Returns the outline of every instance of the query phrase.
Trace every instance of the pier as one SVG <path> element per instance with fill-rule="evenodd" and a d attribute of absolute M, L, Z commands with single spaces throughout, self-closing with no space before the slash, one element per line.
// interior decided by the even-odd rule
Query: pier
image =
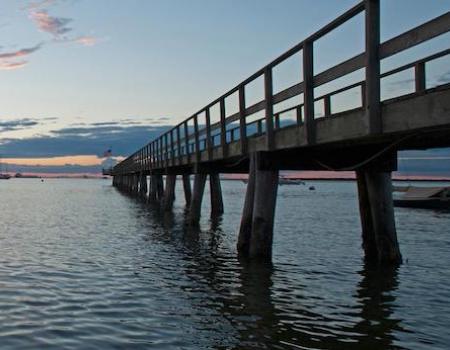
<path fill-rule="evenodd" d="M 446 13 L 382 43 L 380 41 L 380 6 L 378 0 L 364 0 L 262 68 L 245 80 L 183 121 L 141 148 L 110 170 L 115 187 L 148 201 L 159 202 L 164 211 L 172 210 L 177 176 L 181 176 L 190 225 L 199 225 L 204 190 L 208 180 L 210 186 L 211 216 L 221 215 L 224 211 L 220 179 L 220 173 L 245 173 L 249 176 L 240 226 L 237 230 L 237 245 L 239 254 L 252 259 L 271 260 L 277 192 L 280 170 L 351 170 L 356 171 L 362 232 L 362 245 L 368 262 L 396 265 L 402 261 L 394 219 L 391 173 L 397 169 L 397 151 L 450 146 L 450 84 L 446 83 L 429 87 L 426 74 L 429 63 L 450 55 L 449 48 L 382 73 L 379 65 L 382 61 L 450 31 L 450 12 Z M 314 70 L 315 43 L 359 14 L 364 15 L 365 51 L 319 73 Z M 274 91 L 273 70 L 291 57 L 297 57 L 303 72 L 298 83 L 280 91 Z M 381 100 L 380 89 L 382 80 L 405 72 L 409 72 L 414 83 L 414 90 L 389 99 Z M 319 95 L 317 89 L 343 80 L 351 74 L 362 70 L 364 78 Z M 352 98 L 357 107 L 338 112 L 333 104 L 335 97 L 348 92 L 354 93 Z M 250 84 L 260 84 L 264 92 L 263 100 L 250 105 L 246 102 L 246 91 Z M 330 221 L 333 213 L 324 213 Z"/>

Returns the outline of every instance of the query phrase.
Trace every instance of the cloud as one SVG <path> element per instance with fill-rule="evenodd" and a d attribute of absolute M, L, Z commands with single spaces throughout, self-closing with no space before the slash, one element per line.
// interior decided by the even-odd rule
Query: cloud
<path fill-rule="evenodd" d="M 0 146 L 0 153 L 5 158 L 29 158 L 80 155 L 91 155 L 93 154 L 102 155 L 105 149 L 112 147 L 113 156 L 127 156 L 135 151 L 170 128 L 170 125 L 160 126 L 143 126 L 103 125 L 99 126 L 91 125 L 86 127 L 70 127 L 54 130 L 48 135 L 42 135 L 19 139 L 4 139 Z"/>
<path fill-rule="evenodd" d="M 15 51 L 3 53 L 0 53 L 0 59 L 12 59 L 29 55 L 34 52 L 38 50 L 42 47 L 42 43 L 41 43 L 29 48 L 25 48 Z"/>
<path fill-rule="evenodd" d="M 0 59 L 0 70 L 14 70 L 22 68 L 27 65 L 28 61 L 11 62 L 5 61 L 1 61 Z"/>
<path fill-rule="evenodd" d="M 68 37 L 64 35 L 74 30 L 67 25 L 74 20 L 71 18 L 59 17 L 50 15 L 46 8 L 55 3 L 57 0 L 44 0 L 29 4 L 27 7 L 30 19 L 34 21 L 39 30 L 51 34 L 54 40 L 60 42 L 74 42 L 84 46 L 95 46 L 98 42 L 98 38 L 91 35 L 81 35 L 77 37 Z"/>
<path fill-rule="evenodd" d="M 40 30 L 49 33 L 53 35 L 55 40 L 59 40 L 63 34 L 66 34 L 73 29 L 66 25 L 73 20 L 69 18 L 57 17 L 50 16 L 46 10 L 33 10 L 29 13 L 30 17 L 35 23 Z"/>
<path fill-rule="evenodd" d="M 93 46 L 97 44 L 98 43 L 98 39 L 96 37 L 90 36 L 81 36 L 77 38 L 73 41 L 84 46 Z"/>
<path fill-rule="evenodd" d="M 24 48 L 14 51 L 0 53 L 0 70 L 13 70 L 22 68 L 27 65 L 28 61 L 22 58 L 28 56 L 41 48 L 43 44 L 41 43 L 32 47 Z"/>
<path fill-rule="evenodd" d="M 37 120 L 28 118 L 24 118 L 20 119 L 5 121 L 0 121 L 0 133 L 10 131 L 22 130 L 39 124 Z"/>

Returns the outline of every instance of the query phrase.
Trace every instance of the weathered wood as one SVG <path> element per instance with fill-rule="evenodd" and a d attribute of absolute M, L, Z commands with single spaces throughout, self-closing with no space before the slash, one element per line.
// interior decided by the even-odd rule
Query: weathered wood
<path fill-rule="evenodd" d="M 187 119 L 184 123 L 184 129 L 185 139 L 184 137 L 185 143 L 185 151 L 188 164 L 191 160 L 190 156 L 189 147 L 189 132 L 188 125 L 188 121 Z"/>
<path fill-rule="evenodd" d="M 241 85 L 238 90 L 239 94 L 238 96 L 239 102 L 239 120 L 240 140 L 241 154 L 246 154 L 247 152 L 247 142 L 248 144 L 247 135 L 246 119 L 245 104 L 246 104 L 245 99 L 245 86 Z"/>
<path fill-rule="evenodd" d="M 213 144 L 211 136 L 211 131 L 210 114 L 210 110 L 208 107 L 205 111 L 206 134 L 205 147 L 207 150 L 208 156 L 208 160 L 212 160 L 212 150 Z"/>
<path fill-rule="evenodd" d="M 324 115 L 327 117 L 331 115 L 331 99 L 330 95 L 326 95 L 323 100 L 324 106 Z"/>
<path fill-rule="evenodd" d="M 194 180 L 194 187 L 190 205 L 190 209 L 188 217 L 188 225 L 195 226 L 199 224 L 201 213 L 201 208 L 203 197 L 207 174 L 203 173 L 196 173 Z"/>
<path fill-rule="evenodd" d="M 166 211 L 171 211 L 173 207 L 173 205 L 175 198 L 176 175 L 170 174 L 166 176 L 166 183 L 163 202 L 163 210 Z"/>
<path fill-rule="evenodd" d="M 256 157 L 254 152 L 249 155 L 249 163 L 250 161 L 247 186 L 246 193 L 240 225 L 238 236 L 237 247 L 238 254 L 244 256 L 248 256 L 249 252 L 251 235 L 252 228 L 253 212 L 254 203 L 255 185 L 255 181 Z"/>
<path fill-rule="evenodd" d="M 222 193 L 220 178 L 219 174 L 217 173 L 209 173 L 210 189 L 211 210 L 211 214 L 212 217 L 221 215 L 224 211 Z"/>
<path fill-rule="evenodd" d="M 148 199 L 150 201 L 156 201 L 158 197 L 158 193 L 157 176 L 155 175 L 151 175 L 150 178 L 150 187 Z"/>
<path fill-rule="evenodd" d="M 228 154 L 228 150 L 226 136 L 226 117 L 225 100 L 221 99 L 219 104 L 220 112 L 220 126 L 221 132 L 220 136 L 222 151 L 222 158 L 226 158 Z"/>
<path fill-rule="evenodd" d="M 264 74 L 264 83 L 265 105 L 265 112 L 266 134 L 266 149 L 270 151 L 274 149 L 274 137 L 273 104 L 273 86 L 272 71 L 271 69 L 267 69 Z M 278 122 L 278 129 L 279 127 L 279 116 L 277 120 Z"/>
<path fill-rule="evenodd" d="M 271 260 L 272 252 L 273 233 L 279 174 L 279 170 L 260 170 L 258 165 L 259 160 L 258 158 L 255 173 L 255 188 L 254 203 L 249 253 L 250 258 L 261 260 Z"/>
<path fill-rule="evenodd" d="M 384 264 L 400 264 L 402 260 L 398 243 L 395 223 L 393 202 L 392 193 L 392 181 L 390 172 L 386 172 L 366 171 L 365 176 L 368 196 L 370 203 L 370 207 L 377 249 L 378 258 L 378 262 Z"/>
<path fill-rule="evenodd" d="M 140 196 L 145 198 L 147 195 L 148 188 L 147 187 L 147 176 L 142 172 L 140 176 Z"/>
<path fill-rule="evenodd" d="M 381 59 L 388 57 L 436 37 L 449 31 L 450 31 L 450 12 L 446 12 L 446 13 L 429 21 L 406 32 L 383 43 L 380 49 L 380 55 Z"/>
<path fill-rule="evenodd" d="M 157 195 L 157 199 L 158 201 L 162 201 L 164 197 L 164 189 L 163 176 L 159 174 L 157 175 L 156 176 L 156 183 Z"/>
<path fill-rule="evenodd" d="M 378 258 L 378 253 L 376 243 L 375 235 L 372 218 L 371 209 L 368 192 L 367 184 L 365 176 L 365 171 L 359 169 L 356 173 L 359 204 L 360 217 L 362 229 L 362 246 L 365 254 L 365 258 L 366 262 L 376 262 Z"/>
<path fill-rule="evenodd" d="M 186 205 L 189 206 L 191 201 L 191 184 L 190 175 L 188 174 L 183 174 L 182 176 L 183 186 L 185 198 Z"/>
<path fill-rule="evenodd" d="M 380 103 L 380 57 L 379 53 L 380 45 L 380 4 L 379 0 L 365 0 L 366 5 L 365 20 L 365 69 L 366 87 L 365 91 L 366 95 L 366 104 L 365 104 L 368 121 L 368 130 L 370 134 L 377 134 L 382 132 L 381 110 Z"/>
<path fill-rule="evenodd" d="M 195 157 L 197 164 L 200 160 L 200 138 L 198 120 L 198 115 L 196 115 L 193 117 L 194 125 L 194 130 L 195 148 Z"/>
<path fill-rule="evenodd" d="M 315 144 L 315 131 L 314 108 L 314 93 L 313 70 L 313 42 L 305 42 L 303 48 L 303 65 L 304 103 L 304 124 L 305 138 L 308 144 Z"/>
<path fill-rule="evenodd" d="M 415 91 L 417 92 L 421 92 L 425 90 L 426 88 L 426 76 L 425 63 L 421 62 L 415 65 Z"/>
<path fill-rule="evenodd" d="M 272 102 L 273 100 L 273 104 L 275 104 L 279 103 L 296 96 L 302 93 L 304 88 L 304 86 L 303 82 L 300 82 L 273 95 Z M 263 110 L 265 106 L 263 103 L 262 109 L 261 107 L 259 110 Z M 253 106 L 248 107 L 252 109 Z M 258 111 L 257 109 L 254 113 Z"/>

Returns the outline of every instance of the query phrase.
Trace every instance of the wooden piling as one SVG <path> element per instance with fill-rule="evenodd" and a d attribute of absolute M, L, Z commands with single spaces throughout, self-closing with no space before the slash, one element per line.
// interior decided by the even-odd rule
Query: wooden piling
<path fill-rule="evenodd" d="M 140 185 L 139 192 L 141 197 L 145 198 L 147 195 L 148 188 L 147 187 L 147 176 L 143 173 L 141 173 L 140 176 Z"/>
<path fill-rule="evenodd" d="M 220 178 L 219 174 L 217 173 L 210 173 L 209 177 L 210 183 L 210 189 L 211 211 L 211 215 L 212 217 L 221 215 L 224 211 L 222 193 Z"/>
<path fill-rule="evenodd" d="M 376 244 L 375 233 L 372 220 L 371 207 L 365 175 L 365 171 L 361 170 L 356 171 L 359 206 L 360 216 L 362 231 L 362 245 L 365 255 L 365 259 L 367 263 L 372 263 L 377 261 L 378 257 L 378 253 Z"/>
<path fill-rule="evenodd" d="M 378 256 L 378 262 L 384 264 L 400 264 L 402 260 L 397 238 L 395 223 L 393 203 L 391 172 L 366 171 L 365 176 L 370 204 L 370 208 L 372 216 L 373 228 L 374 230 Z"/>
<path fill-rule="evenodd" d="M 189 206 L 191 201 L 191 186 L 190 175 L 188 174 L 183 174 L 182 176 L 184 193 L 185 197 L 186 205 Z"/>
<path fill-rule="evenodd" d="M 241 219 L 239 232 L 238 237 L 237 248 L 238 254 L 242 256 L 248 256 L 249 252 L 251 232 L 252 228 L 253 208 L 254 204 L 255 182 L 255 153 L 251 153 L 249 157 L 249 169 L 248 180 L 245 199 L 242 215 Z"/>
<path fill-rule="evenodd" d="M 157 199 L 158 201 L 162 201 L 164 197 L 164 189 L 163 176 L 159 174 L 157 175 L 156 176 L 156 183 L 157 195 Z"/>
<path fill-rule="evenodd" d="M 249 253 L 250 258 L 261 260 L 271 260 L 272 254 L 273 231 L 274 225 L 275 212 L 278 184 L 279 170 L 264 170 L 260 169 L 260 159 L 257 159 L 255 174 L 255 188 L 253 214 Z"/>
<path fill-rule="evenodd" d="M 200 220 L 201 212 L 201 207 L 204 191 L 206 180 L 207 175 L 204 173 L 200 173 L 196 174 L 195 173 L 193 194 L 191 200 L 190 206 L 190 210 L 188 220 L 189 225 L 194 226 L 198 225 Z"/>
<path fill-rule="evenodd" d="M 171 211 L 173 207 L 173 203 L 175 199 L 175 191 L 176 179 L 176 175 L 171 174 L 166 176 L 166 183 L 163 202 L 163 210 L 166 211 Z"/>
<path fill-rule="evenodd" d="M 156 201 L 157 199 L 157 180 L 156 175 L 151 175 L 150 178 L 150 187 L 148 199 L 150 201 Z"/>

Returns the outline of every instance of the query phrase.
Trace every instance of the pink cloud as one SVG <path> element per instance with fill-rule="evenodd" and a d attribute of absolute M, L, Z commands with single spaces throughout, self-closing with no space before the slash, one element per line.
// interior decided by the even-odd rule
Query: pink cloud
<path fill-rule="evenodd" d="M 18 62 L 17 58 L 22 58 L 29 55 L 38 50 L 42 47 L 42 43 L 35 46 L 28 48 L 24 48 L 19 50 L 8 52 L 0 53 L 0 70 L 14 70 L 22 68 L 29 62 L 23 59 Z"/>
<path fill-rule="evenodd" d="M 46 10 L 37 10 L 30 12 L 30 17 L 35 23 L 40 30 L 52 34 L 57 40 L 62 35 L 72 30 L 72 29 L 66 26 L 72 20 L 68 18 L 56 17 L 50 16 Z"/>
<path fill-rule="evenodd" d="M 38 45 L 29 48 L 25 48 L 15 51 L 3 53 L 0 53 L 0 60 L 3 59 L 8 59 L 26 56 L 36 51 L 42 47 L 42 44 L 38 44 Z"/>
<path fill-rule="evenodd" d="M 14 70 L 22 68 L 26 65 L 29 63 L 26 61 L 13 62 L 3 61 L 0 60 L 0 70 Z"/>
<path fill-rule="evenodd" d="M 96 37 L 90 36 L 82 36 L 80 37 L 79 37 L 74 40 L 75 42 L 85 46 L 93 46 L 97 44 L 98 43 L 98 39 Z"/>

